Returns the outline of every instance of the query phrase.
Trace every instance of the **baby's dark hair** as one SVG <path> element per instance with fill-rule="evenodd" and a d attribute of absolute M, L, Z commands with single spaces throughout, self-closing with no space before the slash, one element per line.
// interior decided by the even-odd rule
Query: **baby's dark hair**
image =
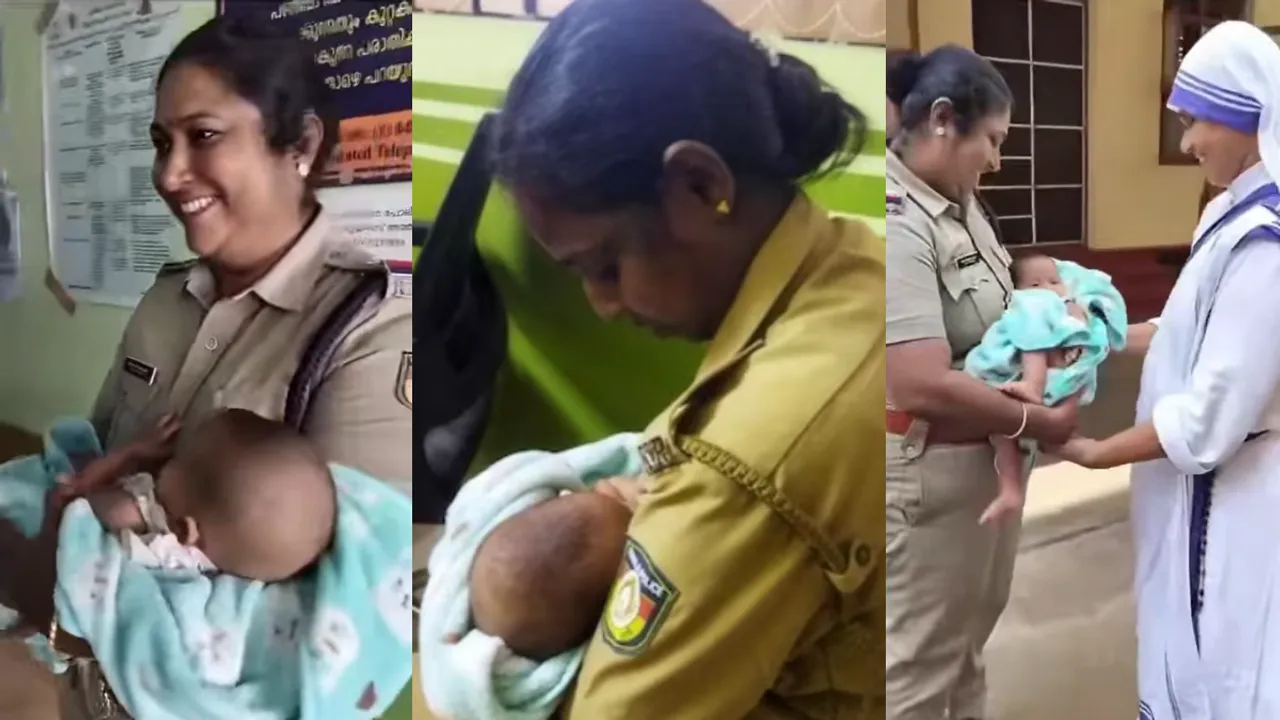
<path fill-rule="evenodd" d="M 337 514 L 336 488 L 329 468 L 315 447 L 293 427 L 241 409 L 225 409 L 198 425 L 191 446 L 177 459 L 191 478 L 191 498 L 204 523 L 240 530 L 259 539 L 260 557 L 244 558 L 245 568 L 223 568 L 246 577 L 270 581 L 291 577 L 313 561 L 332 542 Z M 305 514 L 305 521 L 280 520 L 283 512 Z"/>
<path fill-rule="evenodd" d="M 518 655 L 533 660 L 545 660 L 587 642 L 594 630 L 611 589 L 609 580 L 615 576 L 621 560 L 626 534 L 615 530 L 625 527 L 629 514 L 621 505 L 587 492 L 553 499 L 517 514 L 500 524 L 480 546 L 472 568 L 471 607 L 474 625 L 488 635 L 502 638 L 507 647 Z M 604 513 L 618 513 L 616 518 Z"/>

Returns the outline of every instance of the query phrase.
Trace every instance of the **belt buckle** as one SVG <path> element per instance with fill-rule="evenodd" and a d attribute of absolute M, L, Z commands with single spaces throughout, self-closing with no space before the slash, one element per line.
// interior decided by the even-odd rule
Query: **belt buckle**
<path fill-rule="evenodd" d="M 79 689 L 89 720 L 112 720 L 119 717 L 119 707 L 111 690 L 95 664 L 90 662 L 76 664 Z"/>

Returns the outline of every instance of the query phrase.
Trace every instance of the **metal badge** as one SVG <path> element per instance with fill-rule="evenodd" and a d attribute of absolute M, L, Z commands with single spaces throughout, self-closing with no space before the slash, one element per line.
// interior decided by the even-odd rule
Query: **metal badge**
<path fill-rule="evenodd" d="M 680 460 L 676 453 L 664 437 L 659 436 L 649 439 L 640 445 L 639 452 L 645 473 L 649 475 L 657 475 L 679 464 Z"/>

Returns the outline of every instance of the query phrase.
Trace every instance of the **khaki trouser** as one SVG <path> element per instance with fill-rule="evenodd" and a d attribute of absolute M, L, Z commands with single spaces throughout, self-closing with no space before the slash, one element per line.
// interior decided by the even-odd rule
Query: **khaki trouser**
<path fill-rule="evenodd" d="M 1022 516 L 1007 517 L 994 527 L 979 526 L 978 517 L 997 493 L 993 450 L 989 444 L 935 445 L 926 450 L 916 437 L 886 436 L 887 635 L 886 656 L 887 720 L 979 720 L 984 717 L 986 688 L 982 650 L 1008 600 Z"/>

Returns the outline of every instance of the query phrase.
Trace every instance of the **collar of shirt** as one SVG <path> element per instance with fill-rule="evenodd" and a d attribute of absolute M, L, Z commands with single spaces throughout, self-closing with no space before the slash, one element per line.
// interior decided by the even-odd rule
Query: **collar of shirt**
<path fill-rule="evenodd" d="M 817 207 L 802 193 L 798 193 L 795 199 L 752 262 L 730 309 L 710 344 L 698 374 L 700 379 L 728 362 L 754 339 L 774 307 L 795 291 L 793 281 L 814 244 L 824 235 L 824 226 L 830 222 L 825 211 Z"/>
<path fill-rule="evenodd" d="M 1221 193 L 1210 201 L 1205 207 L 1194 231 L 1192 241 L 1193 248 L 1204 239 L 1204 234 L 1238 203 L 1263 186 L 1274 181 L 1267 172 L 1262 163 L 1258 163 L 1241 174 Z"/>
<path fill-rule="evenodd" d="M 1235 179 L 1225 191 L 1231 198 L 1231 206 L 1235 204 L 1246 197 L 1251 193 L 1269 183 L 1274 182 L 1263 164 L 1259 162 L 1248 169 Z"/>
<path fill-rule="evenodd" d="M 946 213 L 950 213 L 953 217 L 963 220 L 964 214 L 960 205 L 942 195 L 912 172 L 895 152 L 890 151 L 886 153 L 886 174 L 900 185 L 914 201 L 918 202 L 933 220 Z M 971 198 L 969 203 L 975 202 Z"/>
<path fill-rule="evenodd" d="M 323 267 L 332 226 L 322 207 L 295 243 L 262 278 L 237 298 L 251 293 L 257 296 L 265 303 L 289 312 L 296 312 L 303 308 Z M 191 269 L 184 288 L 207 310 L 218 300 L 213 276 L 206 264 L 201 262 Z"/>

